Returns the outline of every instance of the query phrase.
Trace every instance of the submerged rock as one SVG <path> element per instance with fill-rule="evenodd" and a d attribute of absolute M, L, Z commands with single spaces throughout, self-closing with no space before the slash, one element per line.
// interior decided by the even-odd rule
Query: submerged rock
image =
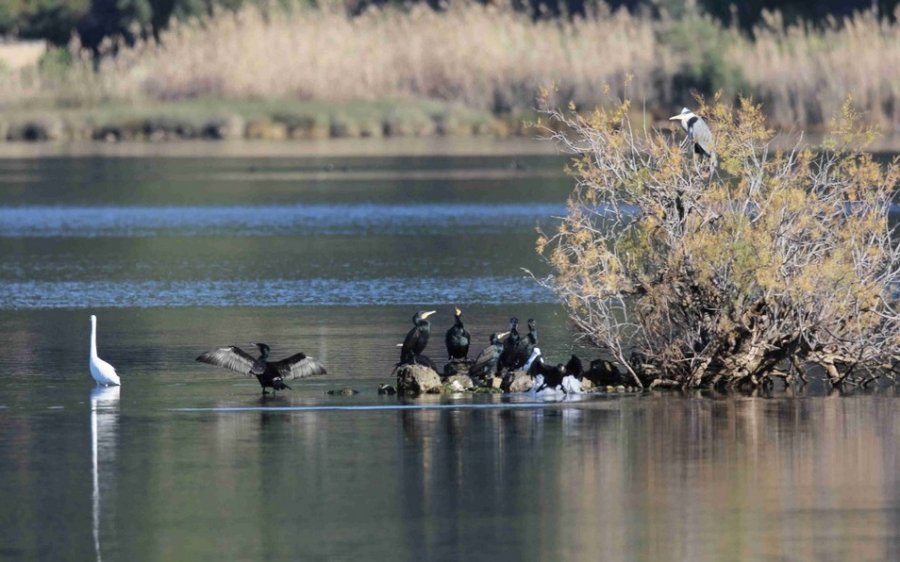
<path fill-rule="evenodd" d="M 359 393 L 358 390 L 347 387 L 346 388 L 336 389 L 331 389 L 325 392 L 329 395 L 352 396 Z"/>
<path fill-rule="evenodd" d="M 439 393 L 441 389 L 441 380 L 437 372 L 430 368 L 420 365 L 400 365 L 394 371 L 397 381 L 397 389 L 399 393 L 412 395 L 428 393 Z"/>

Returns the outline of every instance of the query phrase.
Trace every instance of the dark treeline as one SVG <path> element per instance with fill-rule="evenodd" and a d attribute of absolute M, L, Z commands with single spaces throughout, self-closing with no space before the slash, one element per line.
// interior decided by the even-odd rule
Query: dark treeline
<path fill-rule="evenodd" d="M 172 18 L 204 17 L 219 9 L 234 10 L 248 4 L 289 6 L 327 4 L 330 0 L 3 0 L 0 4 L 0 35 L 28 39 L 45 39 L 56 45 L 64 45 L 77 33 L 83 46 L 96 51 L 104 39 L 111 38 L 131 43 L 138 39 L 159 39 L 160 32 Z M 657 15 L 665 12 L 676 17 L 688 10 L 700 9 L 726 24 L 736 24 L 748 30 L 760 20 L 763 10 L 779 10 L 787 24 L 801 19 L 819 23 L 830 17 L 839 18 L 857 11 L 875 8 L 885 17 L 893 17 L 900 0 L 820 0 L 812 3 L 807 0 L 748 0 L 737 2 L 729 0 L 524 0 L 513 0 L 514 7 L 537 18 L 586 15 L 597 3 L 605 3 L 613 9 L 620 8 Z M 350 13 L 358 13 L 370 6 L 407 5 L 421 1 L 439 10 L 453 0 L 346 0 L 342 3 Z M 503 0 L 480 0 L 489 3 Z"/>

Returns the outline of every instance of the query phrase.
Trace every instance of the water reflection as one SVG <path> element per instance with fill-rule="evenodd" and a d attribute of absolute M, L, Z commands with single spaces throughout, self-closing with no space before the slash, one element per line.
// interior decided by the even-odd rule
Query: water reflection
<path fill-rule="evenodd" d="M 121 386 L 105 387 L 97 386 L 90 392 L 91 414 L 92 461 L 93 490 L 92 515 L 92 525 L 95 553 L 98 562 L 102 560 L 100 536 L 101 536 L 101 483 L 104 490 L 109 490 L 113 485 L 114 472 L 110 470 L 105 470 L 105 478 L 101 479 L 101 458 L 104 466 L 110 466 L 115 462 L 118 419 L 118 408 Z"/>
<path fill-rule="evenodd" d="M 405 443 L 399 477 L 405 488 L 401 501 L 407 545 L 414 557 L 454 557 L 475 535 L 480 545 L 504 547 L 503 552 L 531 559 L 680 560 L 795 559 L 897 559 L 898 506 L 896 433 L 891 400 L 868 396 L 861 400 L 835 397 L 815 400 L 681 399 L 669 397 L 595 401 L 567 408 L 490 410 L 403 410 L 400 414 Z"/>

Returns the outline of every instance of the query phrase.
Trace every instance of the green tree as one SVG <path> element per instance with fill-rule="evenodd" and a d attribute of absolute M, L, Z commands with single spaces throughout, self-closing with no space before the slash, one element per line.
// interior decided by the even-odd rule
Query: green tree
<path fill-rule="evenodd" d="M 87 14 L 90 8 L 91 0 L 34 0 L 26 2 L 19 0 L 14 0 L 10 11 L 15 18 L 13 26 L 20 37 L 34 39 L 45 39 L 57 45 L 64 45 L 69 41 L 77 23 Z"/>

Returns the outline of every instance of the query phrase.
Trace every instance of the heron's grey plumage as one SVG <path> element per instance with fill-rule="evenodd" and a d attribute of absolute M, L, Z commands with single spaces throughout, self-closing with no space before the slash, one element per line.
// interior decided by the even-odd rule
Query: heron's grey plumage
<path fill-rule="evenodd" d="M 711 130 L 704 120 L 687 108 L 683 108 L 681 113 L 670 118 L 670 120 L 678 120 L 680 124 L 687 134 L 687 140 L 693 144 L 693 148 L 695 153 L 709 158 L 712 166 L 716 165 L 717 159 L 714 150 L 714 139 Z"/>

